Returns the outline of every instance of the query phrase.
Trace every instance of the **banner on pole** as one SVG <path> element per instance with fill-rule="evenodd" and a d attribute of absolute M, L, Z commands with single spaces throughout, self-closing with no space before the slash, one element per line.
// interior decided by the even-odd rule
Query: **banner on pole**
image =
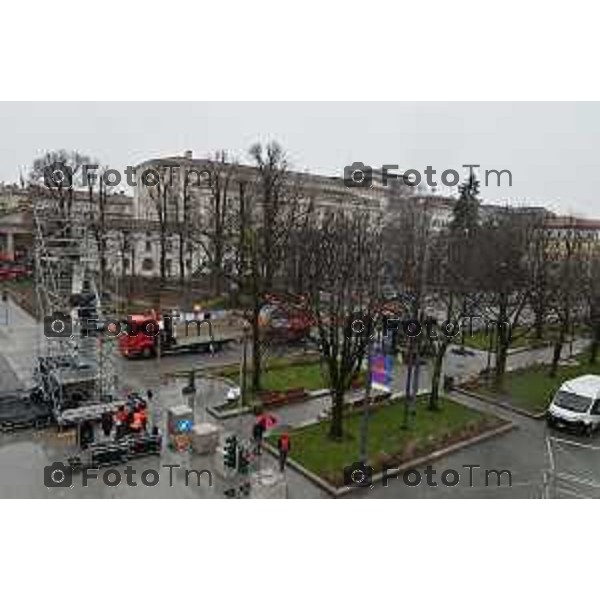
<path fill-rule="evenodd" d="M 391 392 L 391 374 L 393 361 L 391 356 L 380 353 L 375 353 L 370 358 L 371 387 L 374 389 L 386 392 Z"/>

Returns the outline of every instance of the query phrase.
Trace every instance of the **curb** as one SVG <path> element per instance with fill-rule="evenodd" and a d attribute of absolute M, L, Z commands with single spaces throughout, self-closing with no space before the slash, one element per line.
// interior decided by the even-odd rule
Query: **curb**
<path fill-rule="evenodd" d="M 222 411 L 218 411 L 213 407 L 207 407 L 206 410 L 208 414 L 209 414 L 218 420 L 225 420 L 247 414 L 252 412 L 253 407 L 249 406 L 245 406 L 243 407 L 233 408 L 229 410 Z"/>
<path fill-rule="evenodd" d="M 535 413 L 501 400 L 497 400 L 492 397 L 484 395 L 460 387 L 456 387 L 452 390 L 487 403 L 513 412 L 539 421 L 545 417 L 545 411 Z"/>
<path fill-rule="evenodd" d="M 447 455 L 495 437 L 509 432 L 517 427 L 514 423 L 510 422 L 499 425 L 499 426 L 468 439 L 434 451 L 427 455 L 413 459 L 383 473 L 379 473 L 372 478 L 371 488 L 385 478 L 395 475 L 401 472 L 434 461 Z M 359 488 L 344 486 L 337 488 L 325 480 L 303 466 L 295 460 L 288 458 L 287 464 L 336 499 L 351 493 Z M 263 446 L 271 455 L 278 457 L 278 450 L 273 446 L 265 441 Z"/>

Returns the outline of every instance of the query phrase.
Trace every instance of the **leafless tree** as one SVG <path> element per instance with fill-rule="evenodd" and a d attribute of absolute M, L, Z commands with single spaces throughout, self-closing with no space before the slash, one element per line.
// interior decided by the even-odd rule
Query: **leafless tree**
<path fill-rule="evenodd" d="M 551 263 L 551 257 L 549 247 L 549 237 L 545 218 L 540 218 L 533 224 L 530 251 L 530 258 L 529 262 L 530 268 L 531 293 L 530 302 L 534 317 L 535 338 L 539 341 L 543 340 L 545 333 L 545 325 L 548 318 L 549 288 L 549 278 Z"/>
<path fill-rule="evenodd" d="M 591 253 L 586 286 L 586 294 L 588 323 L 591 333 L 591 338 L 590 353 L 589 360 L 590 364 L 596 364 L 597 360 L 598 352 L 600 348 L 600 256 L 597 251 Z"/>
<path fill-rule="evenodd" d="M 252 345 L 252 387 L 254 391 L 260 391 L 263 349 L 260 322 L 260 316 L 267 294 L 274 292 L 285 274 L 285 266 L 293 233 L 308 209 L 302 195 L 302 186 L 289 171 L 284 152 L 278 144 L 272 143 L 264 147 L 255 144 L 250 150 L 254 169 L 228 162 L 224 153 L 220 153 L 209 165 L 212 186 L 208 203 L 195 239 L 201 244 L 206 258 L 206 265 L 219 289 L 226 280 L 245 308 L 245 316 L 251 327 Z"/>
<path fill-rule="evenodd" d="M 243 203 L 240 199 L 244 193 L 245 189 L 239 189 L 245 183 L 241 181 L 242 170 L 236 162 L 230 160 L 225 151 L 220 151 L 206 165 L 210 185 L 206 191 L 207 199 L 198 215 L 195 240 L 202 247 L 210 269 L 211 285 L 211 291 L 217 296 L 221 295 L 225 282 L 228 257 L 231 253 L 231 246 L 235 245 L 234 240 L 240 239 L 235 230 L 244 228 L 246 221 L 240 219 L 240 215 L 236 209 L 236 200 Z M 188 191 L 184 196 L 190 196 Z"/>
<path fill-rule="evenodd" d="M 158 225 L 159 243 L 159 271 L 160 289 L 163 289 L 167 274 L 166 266 L 168 251 L 168 242 L 171 234 L 176 228 L 177 205 L 178 201 L 177 187 L 173 178 L 173 174 L 171 170 L 164 166 L 159 166 L 155 171 L 160 175 L 154 185 L 148 185 L 144 186 L 145 190 L 149 198 L 153 216 L 155 217 Z"/>
<path fill-rule="evenodd" d="M 581 300 L 585 297 L 585 283 L 589 278 L 590 262 L 585 238 L 577 228 L 573 226 L 562 232 L 562 237 L 556 241 L 555 254 L 552 261 L 550 279 L 550 297 L 549 301 L 550 313 L 558 327 L 554 340 L 552 360 L 549 373 L 552 378 L 556 375 L 563 347 L 572 329 L 579 311 L 583 308 Z"/>
<path fill-rule="evenodd" d="M 340 210 L 329 212 L 312 221 L 313 227 L 305 233 L 305 243 L 308 250 L 307 296 L 310 311 L 314 318 L 317 328 L 321 352 L 325 365 L 332 396 L 332 416 L 329 436 L 338 441 L 343 438 L 344 395 L 359 372 L 375 330 L 381 308 L 381 287 L 383 268 L 381 230 L 380 223 L 367 213 L 359 212 L 346 213 Z"/>
<path fill-rule="evenodd" d="M 520 322 L 531 293 L 530 267 L 528 263 L 531 244 L 532 224 L 526 217 L 507 208 L 495 218 L 488 220 L 478 229 L 474 248 L 476 261 L 474 267 L 477 286 L 482 293 L 479 300 L 479 308 L 495 326 L 496 342 L 495 386 L 499 388 L 503 386 L 509 348 Z"/>
<path fill-rule="evenodd" d="M 419 327 L 424 321 L 426 302 L 428 273 L 431 265 L 431 246 L 432 240 L 431 213 L 426 199 L 420 200 L 409 198 L 399 199 L 393 218 L 389 220 L 384 233 L 385 254 L 387 262 L 386 276 L 397 293 L 398 303 L 402 313 L 414 324 L 406 327 Z M 418 391 L 421 369 L 422 355 L 428 345 L 423 335 L 412 335 L 409 330 L 406 340 L 405 360 L 407 369 L 405 414 L 404 425 L 408 426 L 415 409 L 416 395 Z"/>

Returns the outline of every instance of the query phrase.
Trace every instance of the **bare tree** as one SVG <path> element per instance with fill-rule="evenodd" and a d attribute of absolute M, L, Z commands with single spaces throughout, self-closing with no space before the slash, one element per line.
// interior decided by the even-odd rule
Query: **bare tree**
<path fill-rule="evenodd" d="M 587 249 L 584 238 L 575 226 L 573 221 L 572 225 L 564 231 L 556 246 L 556 254 L 552 263 L 552 268 L 550 278 L 550 310 L 558 328 L 554 341 L 552 361 L 549 373 L 552 378 L 556 375 L 563 347 L 575 321 L 577 312 L 582 308 L 581 299 L 585 297 L 585 283 L 588 278 L 588 271 L 590 264 L 588 260 Z"/>
<path fill-rule="evenodd" d="M 543 340 L 545 333 L 545 324 L 547 320 L 549 308 L 549 281 L 551 258 L 549 250 L 549 245 L 548 232 L 545 219 L 540 219 L 534 226 L 532 230 L 532 236 L 530 252 L 530 262 L 531 297 L 530 302 L 534 317 L 534 324 L 535 338 L 539 341 Z"/>
<path fill-rule="evenodd" d="M 321 352 L 325 365 L 332 396 L 332 419 L 329 433 L 333 439 L 342 440 L 343 433 L 344 397 L 353 380 L 359 372 L 379 318 L 381 307 L 381 284 L 383 271 L 381 229 L 380 223 L 368 214 L 357 212 L 347 214 L 341 211 L 327 213 L 320 219 L 313 219 L 313 228 L 305 233 L 305 243 L 309 251 L 308 261 L 307 294 L 309 307 L 317 327 Z"/>
<path fill-rule="evenodd" d="M 406 327 L 419 327 L 424 321 L 428 273 L 430 265 L 430 254 L 432 239 L 431 215 L 427 198 L 419 201 L 411 198 L 402 199 L 394 216 L 387 225 L 384 233 L 386 257 L 388 261 L 387 275 L 397 293 L 399 307 L 413 324 Z M 407 371 L 404 425 L 408 427 L 414 412 L 420 377 L 422 357 L 427 345 L 424 335 L 413 335 L 409 330 L 406 340 L 405 360 Z"/>
<path fill-rule="evenodd" d="M 285 266 L 291 237 L 307 210 L 300 183 L 289 171 L 284 152 L 278 144 L 272 143 L 264 147 L 255 144 L 249 151 L 254 163 L 254 168 L 227 162 L 225 154 L 221 152 L 209 165 L 212 187 L 206 212 L 202 217 L 196 239 L 203 249 L 208 267 L 220 291 L 224 279 L 228 282 L 245 308 L 247 320 L 251 325 L 252 347 L 252 387 L 254 391 L 260 391 L 263 349 L 260 322 L 260 315 L 268 294 L 274 291 L 285 276 Z"/>
<path fill-rule="evenodd" d="M 600 257 L 596 251 L 590 258 L 590 265 L 588 271 L 586 290 L 586 295 L 588 314 L 588 324 L 591 331 L 592 342 L 591 340 L 589 360 L 590 364 L 596 364 L 597 360 L 598 352 L 600 348 Z"/>
<path fill-rule="evenodd" d="M 177 191 L 171 170 L 163 166 L 156 169 L 159 176 L 154 185 L 148 185 L 144 186 L 149 198 L 153 215 L 156 219 L 158 225 L 159 243 L 159 271 L 160 289 L 163 289 L 167 274 L 166 264 L 168 252 L 168 242 L 172 230 L 176 228 L 175 221 L 177 214 Z"/>
<path fill-rule="evenodd" d="M 196 229 L 197 233 L 196 239 L 203 248 L 210 269 L 211 285 L 211 291 L 217 296 L 221 295 L 225 283 L 228 258 L 231 253 L 231 246 L 235 244 L 235 240 L 241 241 L 235 230 L 244 228 L 246 220 L 241 218 L 235 207 L 236 200 L 243 205 L 245 198 L 245 187 L 241 188 L 246 182 L 242 181 L 242 170 L 235 161 L 229 161 L 226 151 L 220 151 L 205 165 L 209 175 L 210 185 L 208 192 L 208 199 L 199 215 Z"/>
<path fill-rule="evenodd" d="M 463 303 L 461 299 L 470 298 L 472 293 L 470 271 L 471 239 L 458 234 L 456 230 L 442 231 L 432 241 L 430 267 L 428 273 L 428 297 L 430 305 L 436 307 L 444 307 L 445 319 L 441 325 L 435 317 L 426 318 L 425 329 L 425 338 L 432 356 L 431 385 L 428 408 L 432 410 L 439 410 L 439 393 L 444 360 L 449 346 L 453 343 L 463 324 Z"/>
<path fill-rule="evenodd" d="M 482 293 L 478 302 L 480 310 L 496 325 L 496 345 L 495 386 L 499 388 L 503 386 L 509 347 L 520 323 L 523 311 L 529 301 L 531 289 L 530 270 L 528 262 L 533 228 L 530 220 L 522 214 L 512 211 L 508 207 L 495 218 L 488 220 L 478 229 L 474 249 L 476 261 L 474 265 L 476 284 Z"/>

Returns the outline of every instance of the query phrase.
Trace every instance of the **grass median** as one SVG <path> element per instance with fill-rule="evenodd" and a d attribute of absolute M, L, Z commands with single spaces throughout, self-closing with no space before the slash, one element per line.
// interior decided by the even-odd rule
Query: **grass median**
<path fill-rule="evenodd" d="M 500 425 L 504 422 L 494 416 L 480 412 L 448 399 L 444 399 L 440 411 L 427 410 L 426 397 L 419 397 L 413 425 L 410 429 L 403 429 L 404 402 L 398 401 L 371 409 L 369 417 L 368 463 L 377 474 L 385 466 L 395 466 L 470 438 Z M 343 441 L 333 441 L 328 436 L 329 422 L 325 421 L 290 431 L 291 448 L 290 457 L 307 469 L 337 487 L 343 486 L 343 468 L 358 460 L 362 412 L 357 410 L 345 416 L 344 423 L 345 435 Z M 275 445 L 275 436 L 266 439 Z"/>
<path fill-rule="evenodd" d="M 563 382 L 587 374 L 600 374 L 600 364 L 589 365 L 589 356 L 586 352 L 573 358 L 579 364 L 573 365 L 559 365 L 555 378 L 549 376 L 550 365 L 536 365 L 506 373 L 503 390 L 499 391 L 490 386 L 481 385 L 475 390 L 483 394 L 492 396 L 535 414 L 545 411 L 553 395 Z"/>
<path fill-rule="evenodd" d="M 556 338 L 558 333 L 558 329 L 556 325 L 550 324 L 544 328 L 543 337 L 542 339 L 537 338 L 535 330 L 531 327 L 523 327 L 519 326 L 513 329 L 513 337 L 509 348 L 515 350 L 517 349 L 536 348 L 546 346 L 552 343 Z M 465 339 L 465 346 L 484 351 L 488 351 L 492 342 L 492 351 L 495 352 L 495 344 L 498 331 L 490 329 L 475 331 L 471 334 L 466 332 Z M 581 326 L 577 326 L 574 331 L 575 337 L 580 336 L 585 334 L 585 328 Z M 456 337 L 456 343 L 460 343 L 460 337 Z"/>

